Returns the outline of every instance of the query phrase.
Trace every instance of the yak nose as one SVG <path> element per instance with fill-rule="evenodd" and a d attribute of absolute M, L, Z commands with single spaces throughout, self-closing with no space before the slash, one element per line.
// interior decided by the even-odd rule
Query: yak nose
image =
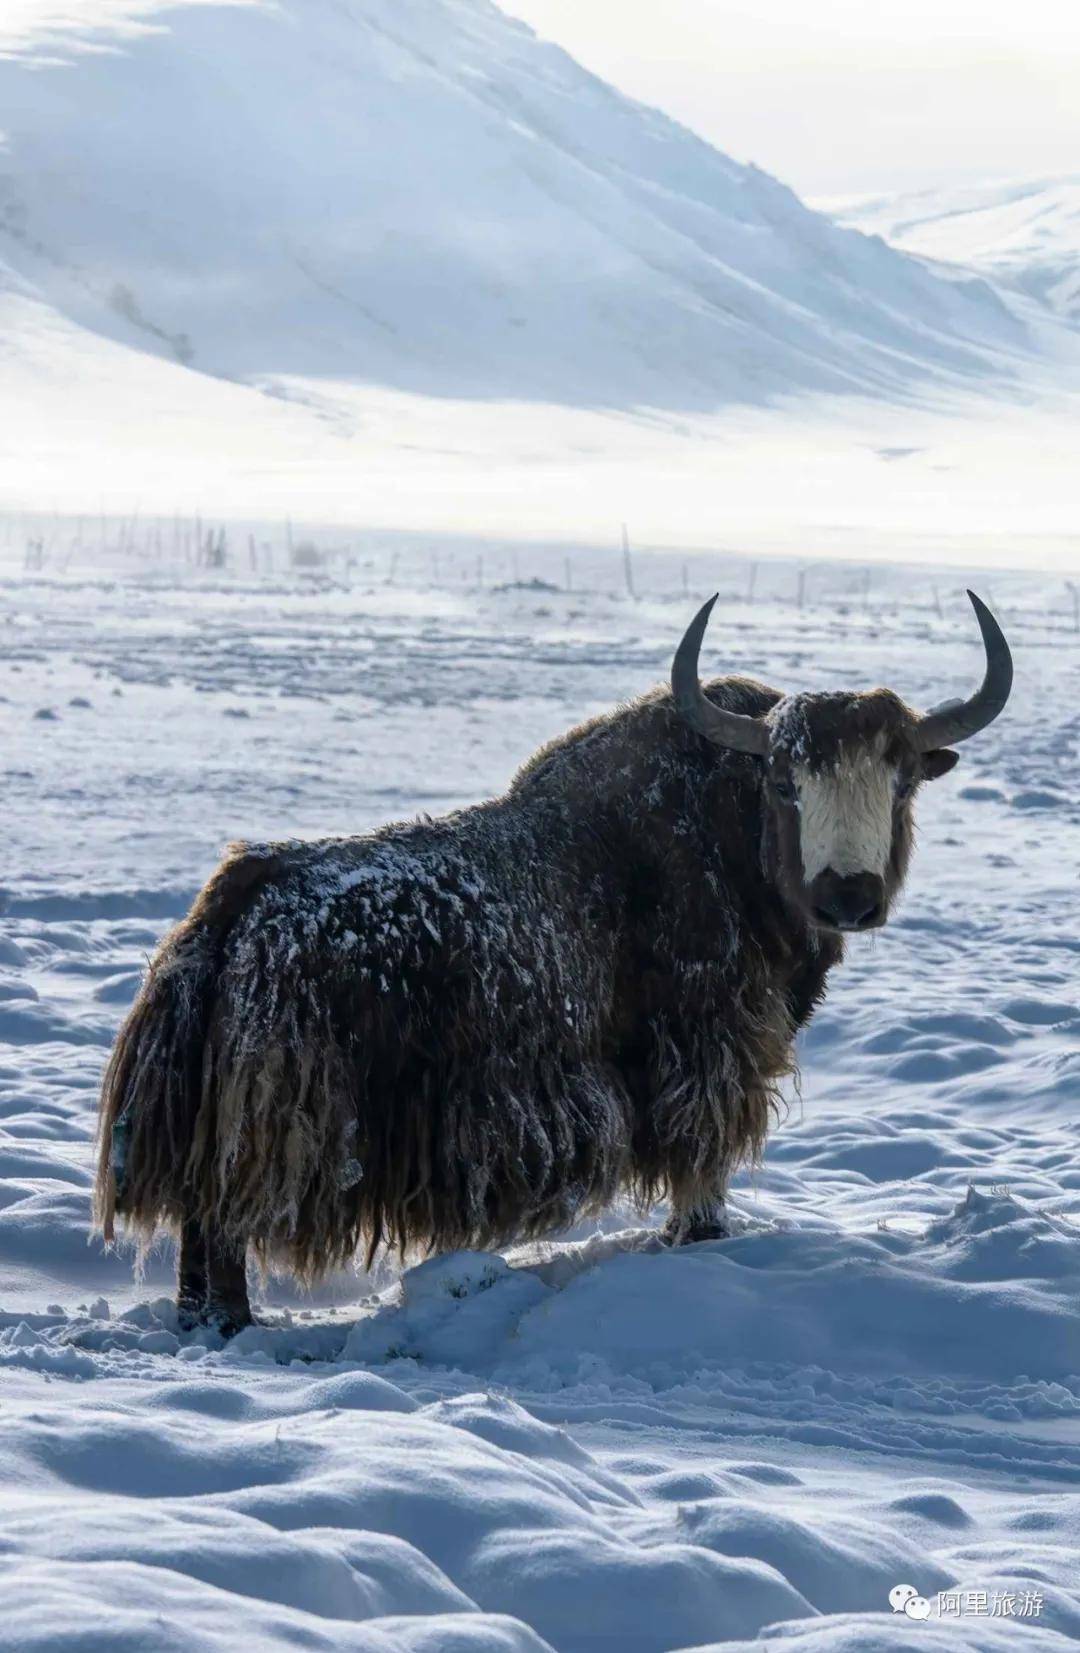
<path fill-rule="evenodd" d="M 817 922 L 833 929 L 844 930 L 865 930 L 879 925 L 884 921 L 885 901 L 884 881 L 879 875 L 867 872 L 844 876 L 829 867 L 814 879 L 810 892 L 813 915 Z"/>

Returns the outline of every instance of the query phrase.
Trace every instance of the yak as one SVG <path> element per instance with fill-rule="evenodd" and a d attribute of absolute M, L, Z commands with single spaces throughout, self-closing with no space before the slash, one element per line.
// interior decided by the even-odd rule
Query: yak
<path fill-rule="evenodd" d="M 95 1218 L 109 1241 L 118 1216 L 145 1247 L 160 1228 L 179 1237 L 177 1303 L 183 1325 L 214 1324 L 227 1336 L 250 1322 L 246 1256 L 310 1282 L 356 1255 L 488 1247 L 556 1231 L 628 1194 L 643 1208 L 668 1198 L 667 1240 L 685 1244 L 725 1233 L 724 1191 L 736 1166 L 759 1158 L 799 1030 L 819 1003 L 848 934 L 884 925 L 910 862 L 915 792 L 958 761 L 951 747 L 987 726 L 1003 710 L 1013 681 L 1009 646 L 987 607 L 969 592 L 983 638 L 986 675 L 973 697 L 918 714 L 890 690 L 788 694 L 736 675 L 701 684 L 697 659 L 714 598 L 693 619 L 675 654 L 670 684 L 570 730 L 528 759 L 504 795 L 438 819 L 391 825 L 364 836 L 232 846 L 182 922 L 164 939 L 115 1043 L 102 1088 Z"/>

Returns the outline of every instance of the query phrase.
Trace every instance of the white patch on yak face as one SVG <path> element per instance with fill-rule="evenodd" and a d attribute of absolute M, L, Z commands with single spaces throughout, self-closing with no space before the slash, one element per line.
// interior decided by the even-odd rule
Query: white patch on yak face
<path fill-rule="evenodd" d="M 842 760 L 833 769 L 811 773 L 806 765 L 793 765 L 793 777 L 799 801 L 801 852 L 805 880 L 808 886 L 819 873 L 829 868 L 842 877 L 870 872 L 885 877 L 889 862 L 893 835 L 893 807 L 898 768 L 875 753 L 864 751 Z"/>

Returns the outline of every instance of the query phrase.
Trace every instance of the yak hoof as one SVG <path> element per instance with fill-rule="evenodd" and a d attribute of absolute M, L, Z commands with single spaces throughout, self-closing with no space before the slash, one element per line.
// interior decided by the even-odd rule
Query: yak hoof
<path fill-rule="evenodd" d="M 196 1308 L 190 1304 L 180 1302 L 177 1306 L 177 1326 L 181 1332 L 197 1332 L 203 1325 L 212 1331 L 219 1332 L 227 1340 L 246 1330 L 246 1327 L 260 1325 L 249 1309 L 228 1308 L 223 1304 L 201 1304 Z"/>
<path fill-rule="evenodd" d="M 213 1228 L 209 1229 L 196 1217 L 185 1219 L 181 1229 L 177 1281 L 177 1313 L 179 1330 L 189 1333 L 203 1327 L 214 1329 L 227 1340 L 255 1322 L 250 1309 L 246 1274 L 245 1245 L 233 1241 L 224 1241 Z"/>
<path fill-rule="evenodd" d="M 178 1301 L 177 1308 L 177 1322 L 178 1330 L 182 1333 L 189 1333 L 195 1330 L 204 1323 L 204 1315 L 202 1306 Z"/>
<path fill-rule="evenodd" d="M 190 1333 L 202 1328 L 215 1330 L 227 1341 L 246 1328 L 260 1323 L 246 1305 L 196 1304 L 180 1302 L 177 1306 L 177 1316 L 178 1330 L 182 1333 Z"/>
<path fill-rule="evenodd" d="M 731 1238 L 731 1228 L 724 1217 L 713 1217 L 706 1220 L 699 1219 L 691 1220 L 673 1218 L 669 1219 L 662 1232 L 661 1237 L 666 1244 L 673 1247 Z"/>
<path fill-rule="evenodd" d="M 224 1307 L 208 1307 L 205 1316 L 205 1323 L 219 1332 L 225 1340 L 229 1340 L 242 1331 L 258 1323 L 249 1310 L 243 1310 Z"/>

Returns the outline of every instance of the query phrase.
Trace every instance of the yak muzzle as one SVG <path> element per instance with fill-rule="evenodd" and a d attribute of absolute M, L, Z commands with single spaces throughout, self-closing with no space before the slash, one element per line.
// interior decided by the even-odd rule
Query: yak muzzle
<path fill-rule="evenodd" d="M 886 914 L 885 885 L 882 876 L 867 872 L 851 875 L 841 875 L 829 867 L 814 878 L 809 891 L 811 913 L 816 925 L 836 931 L 861 931 L 877 927 L 884 923 Z"/>

